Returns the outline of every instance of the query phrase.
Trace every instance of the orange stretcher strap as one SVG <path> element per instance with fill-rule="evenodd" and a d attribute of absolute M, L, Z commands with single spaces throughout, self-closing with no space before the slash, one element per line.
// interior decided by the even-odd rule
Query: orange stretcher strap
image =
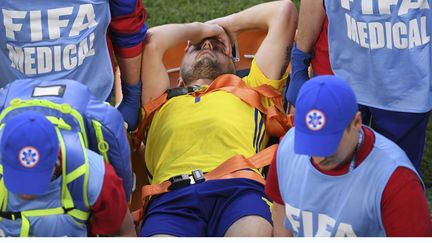
<path fill-rule="evenodd" d="M 278 143 L 271 146 L 248 158 L 240 155 L 234 156 L 230 158 L 208 173 L 204 174 L 205 180 L 244 178 L 254 180 L 262 184 L 266 184 L 263 177 L 255 171 L 251 170 L 244 170 L 247 169 L 259 169 L 270 164 L 278 148 Z M 137 225 L 144 215 L 144 210 L 150 196 L 153 196 L 169 192 L 169 187 L 173 184 L 169 181 L 165 181 L 159 184 L 146 185 L 142 187 L 142 200 L 143 208 L 140 209 L 132 213 L 135 222 Z"/>
<path fill-rule="evenodd" d="M 236 177 L 232 177 L 233 173 L 247 168 L 254 169 L 258 169 L 270 164 L 276 152 L 278 145 L 276 144 L 265 149 L 254 155 L 249 158 L 245 158 L 244 156 L 240 155 L 235 156 L 230 158 L 221 164 L 213 170 L 205 174 L 204 176 L 206 180 L 211 180 L 229 178 L 238 178 Z M 152 196 L 164 193 L 169 191 L 168 188 L 171 184 L 168 180 L 159 184 L 145 185 L 142 189 L 142 196 L 145 197 Z M 252 172 L 262 178 L 262 176 L 253 171 Z M 264 180 L 258 179 L 263 184 Z M 251 176 L 255 179 L 257 177 Z"/>
<path fill-rule="evenodd" d="M 265 84 L 254 88 L 250 87 L 238 76 L 231 74 L 224 74 L 215 79 L 205 91 L 201 91 L 193 92 L 191 95 L 200 96 L 217 91 L 225 91 L 231 93 L 239 98 L 243 101 L 266 115 L 266 129 L 270 135 L 279 137 L 284 135 L 293 125 L 293 115 L 286 115 L 284 110 L 280 92 L 270 86 Z M 134 140 L 134 144 L 138 144 L 143 140 L 145 131 L 150 124 L 154 113 L 157 110 L 167 101 L 168 97 L 166 92 L 159 97 L 146 103 L 143 108 L 145 114 L 144 119 L 140 122 L 139 127 Z M 267 109 L 262 103 L 261 97 L 269 98 L 274 104 Z"/>

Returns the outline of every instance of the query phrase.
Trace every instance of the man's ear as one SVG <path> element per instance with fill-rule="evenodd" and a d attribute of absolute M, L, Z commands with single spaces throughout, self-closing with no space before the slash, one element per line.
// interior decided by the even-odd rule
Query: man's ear
<path fill-rule="evenodd" d="M 357 111 L 355 115 L 354 122 L 354 127 L 360 129 L 362 125 L 362 121 L 361 112 L 359 111 Z"/>

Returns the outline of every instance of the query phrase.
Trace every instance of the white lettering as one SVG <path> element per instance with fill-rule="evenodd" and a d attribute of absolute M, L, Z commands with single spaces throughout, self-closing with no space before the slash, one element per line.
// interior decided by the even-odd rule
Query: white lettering
<path fill-rule="evenodd" d="M 74 8 L 74 7 L 55 8 L 51 9 L 41 10 L 21 11 L 2 9 L 3 17 L 3 21 L 5 28 L 5 33 L 6 37 L 12 40 L 16 40 L 15 36 L 16 32 L 22 32 L 20 38 L 22 41 L 25 34 L 29 36 L 28 37 L 33 43 L 45 39 L 52 40 L 67 36 L 72 37 L 79 36 L 84 30 L 94 28 L 97 24 L 96 17 L 94 8 L 92 4 L 82 4 Z M 28 29 L 23 29 L 23 26 L 28 26 Z M 72 15 L 76 12 L 76 16 Z M 27 18 L 27 13 L 30 16 Z"/>
<path fill-rule="evenodd" d="M 15 33 L 13 32 L 17 32 L 21 30 L 22 26 L 22 24 L 15 24 L 13 23 L 13 19 L 24 19 L 27 13 L 26 11 L 18 11 L 2 9 L 3 17 L 3 22 L 5 27 L 6 37 L 12 40 L 15 40 Z"/>
<path fill-rule="evenodd" d="M 386 22 L 385 24 L 386 34 L 386 38 L 387 48 L 389 49 L 393 49 L 392 35 L 392 31 L 391 31 L 392 29 L 391 24 L 390 22 Z"/>
<path fill-rule="evenodd" d="M 346 13 L 347 29 L 347 34 L 348 38 L 357 43 L 359 43 L 359 38 L 357 30 L 357 24 L 354 18 L 352 18 L 347 14 Z"/>
<path fill-rule="evenodd" d="M 332 218 L 324 214 L 319 214 L 318 217 L 318 230 L 315 236 L 324 237 L 330 237 L 335 225 L 336 221 Z"/>
<path fill-rule="evenodd" d="M 414 2 L 413 2 L 410 0 L 403 0 L 399 9 L 398 15 L 400 16 L 401 15 L 406 14 L 408 13 L 410 9 L 429 9 L 429 5 L 427 0 L 418 0 Z"/>
<path fill-rule="evenodd" d="M 11 63 L 11 67 L 16 69 L 27 75 L 42 74 L 52 72 L 58 72 L 66 70 L 71 70 L 84 63 L 86 58 L 95 55 L 95 51 L 93 47 L 94 46 L 95 34 L 91 33 L 89 37 L 85 38 L 78 44 L 69 44 L 65 46 L 57 46 L 20 47 L 16 47 L 11 44 L 7 43 L 6 46 Z"/>
<path fill-rule="evenodd" d="M 58 72 L 62 70 L 61 67 L 61 47 L 59 46 L 54 46 L 54 71 Z"/>
<path fill-rule="evenodd" d="M 307 237 L 313 237 L 313 216 L 312 212 L 304 211 L 302 211 L 302 216 L 303 226 L 304 236 Z"/>
<path fill-rule="evenodd" d="M 338 237 L 355 237 L 357 236 L 354 231 L 351 224 L 340 223 L 339 225 L 335 236 Z"/>
<path fill-rule="evenodd" d="M 303 228 L 303 235 L 307 237 L 312 236 L 356 236 L 352 225 L 346 223 L 340 222 L 336 223 L 336 220 L 329 216 L 325 214 L 319 214 L 315 218 L 314 213 L 307 211 L 303 211 L 286 203 L 285 204 L 285 211 L 287 219 L 295 233 L 300 233 L 298 229 Z M 318 220 L 317 222 L 318 228 L 317 232 L 314 235 L 314 231 L 313 227 L 314 223 L 314 218 Z"/>
<path fill-rule="evenodd" d="M 367 24 L 363 22 L 358 22 L 358 33 L 359 37 L 360 45 L 361 46 L 365 48 L 369 48 L 369 46 L 367 42 L 368 36 L 367 31 L 366 33 L 367 28 Z"/>
<path fill-rule="evenodd" d="M 397 5 L 398 0 L 380 0 L 378 1 L 379 13 L 382 15 L 387 14 L 391 14 L 391 6 Z"/>
<path fill-rule="evenodd" d="M 347 38 L 358 44 L 360 46 L 364 48 L 374 49 L 383 48 L 391 49 L 394 47 L 399 49 L 414 48 L 430 43 L 431 40 L 430 35 L 430 29 L 428 29 L 428 20 L 426 15 L 419 18 L 415 18 L 406 23 L 404 22 L 398 22 L 394 23 L 388 22 L 383 23 L 377 22 L 369 22 L 369 23 L 358 21 L 349 15 L 345 14 L 347 30 Z"/>
<path fill-rule="evenodd" d="M 81 33 L 80 32 L 86 29 L 91 28 L 97 25 L 97 21 L 96 23 L 95 18 L 96 17 L 94 12 L 93 5 L 91 4 L 83 4 L 85 5 L 80 5 L 79 10 L 74 22 L 71 30 L 69 34 L 70 37 L 77 36 Z M 87 19 L 87 21 L 85 24 L 85 19 Z"/>
<path fill-rule="evenodd" d="M 369 31 L 370 49 L 374 49 L 383 48 L 385 45 L 384 28 L 382 24 L 380 23 L 374 22 L 372 22 L 368 24 Z"/>
<path fill-rule="evenodd" d="M 22 49 L 20 48 L 15 48 L 11 45 L 10 44 L 6 44 L 6 46 L 9 52 L 9 58 L 11 61 L 11 66 L 21 71 L 22 72 L 24 72 L 24 54 Z"/>
<path fill-rule="evenodd" d="M 81 41 L 78 48 L 78 65 L 81 65 L 83 62 L 89 51 L 88 42 L 87 44 L 87 39 L 85 39 Z"/>
<path fill-rule="evenodd" d="M 362 14 L 366 15 L 367 14 L 373 14 L 373 0 L 364 0 L 361 2 L 362 10 Z"/>
<path fill-rule="evenodd" d="M 411 19 L 409 23 L 409 32 L 408 36 L 409 44 L 409 48 L 411 48 L 415 46 L 419 46 L 422 45 L 422 41 L 421 39 L 420 32 L 417 19 Z"/>
<path fill-rule="evenodd" d="M 66 70 L 70 70 L 76 67 L 77 63 L 77 59 L 76 56 L 77 50 L 76 45 L 68 45 L 64 48 L 63 53 L 63 63 L 64 67 Z M 76 55 L 74 56 L 70 55 L 72 54 Z"/>
<path fill-rule="evenodd" d="M 71 15 L 73 11 L 73 7 L 64 7 L 66 8 L 49 9 L 47 10 L 48 16 L 48 27 L 49 39 L 52 39 L 51 40 L 60 38 L 61 34 L 61 28 L 64 28 L 68 26 L 69 20 L 67 19 L 61 20 L 60 17 L 65 16 Z"/>
<path fill-rule="evenodd" d="M 393 30 L 393 34 L 394 46 L 399 49 L 404 49 L 408 47 L 408 42 L 407 38 L 404 38 L 400 35 L 406 35 L 407 33 L 407 26 L 400 22 L 395 24 L 394 23 L 392 30 Z"/>
<path fill-rule="evenodd" d="M 46 47 L 38 47 L 37 50 L 37 57 L 38 63 L 37 67 L 38 71 L 38 74 L 42 74 L 51 72 L 52 70 L 52 53 L 50 48 Z"/>
<path fill-rule="evenodd" d="M 36 74 L 36 69 L 34 66 L 34 65 L 36 61 L 34 56 L 35 52 L 35 48 L 24 48 L 25 66 L 25 73 L 28 75 L 32 75 Z"/>
<path fill-rule="evenodd" d="M 31 37 L 31 41 L 41 41 L 42 39 L 42 29 L 41 12 L 39 11 L 30 11 L 30 23 Z"/>
<path fill-rule="evenodd" d="M 89 37 L 89 52 L 88 56 L 92 56 L 95 55 L 94 45 L 95 35 L 94 33 L 91 33 Z"/>
<path fill-rule="evenodd" d="M 285 204 L 285 207 L 286 215 L 295 233 L 299 232 L 300 223 L 299 220 L 300 214 L 300 210 L 288 204 Z"/>
<path fill-rule="evenodd" d="M 349 10 L 350 10 L 350 2 L 352 2 L 355 0 L 341 0 L 341 6 L 346 9 Z"/>
<path fill-rule="evenodd" d="M 421 27 L 422 45 L 429 43 L 431 38 L 429 34 L 428 36 L 426 25 L 427 27 L 427 21 L 426 16 L 422 16 L 420 19 Z"/>

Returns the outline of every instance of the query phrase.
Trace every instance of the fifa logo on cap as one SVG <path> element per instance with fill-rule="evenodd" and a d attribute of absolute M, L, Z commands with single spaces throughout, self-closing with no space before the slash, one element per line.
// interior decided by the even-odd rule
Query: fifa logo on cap
<path fill-rule="evenodd" d="M 39 161 L 40 155 L 39 157 L 39 153 L 37 149 L 31 146 L 28 146 L 21 149 L 18 156 L 19 156 L 19 161 L 21 164 L 23 166 L 27 168 L 31 168 L 37 165 Z"/>
<path fill-rule="evenodd" d="M 324 126 L 326 122 L 326 119 L 324 114 L 319 110 L 313 109 L 314 110 L 310 110 L 306 115 L 305 119 L 306 125 L 309 129 L 313 131 L 317 131 L 321 130 Z"/>

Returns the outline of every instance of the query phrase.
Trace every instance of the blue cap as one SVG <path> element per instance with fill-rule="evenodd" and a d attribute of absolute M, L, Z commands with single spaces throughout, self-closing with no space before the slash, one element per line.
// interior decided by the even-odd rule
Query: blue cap
<path fill-rule="evenodd" d="M 336 153 L 345 130 L 354 118 L 358 108 L 357 101 L 354 92 L 347 82 L 337 77 L 328 75 L 314 77 L 306 82 L 300 90 L 296 103 L 295 118 L 295 134 L 294 149 L 295 153 L 313 156 L 327 157 Z"/>
<path fill-rule="evenodd" d="M 57 158 L 59 149 L 59 143 L 56 131 L 54 127 L 49 120 L 39 113 L 32 111 L 19 114 L 7 121 L 4 127 L 0 144 L 1 160 L 3 167 L 4 182 L 7 189 L 12 192 L 17 194 L 40 195 L 45 193 L 48 189 L 50 181 Z"/>

